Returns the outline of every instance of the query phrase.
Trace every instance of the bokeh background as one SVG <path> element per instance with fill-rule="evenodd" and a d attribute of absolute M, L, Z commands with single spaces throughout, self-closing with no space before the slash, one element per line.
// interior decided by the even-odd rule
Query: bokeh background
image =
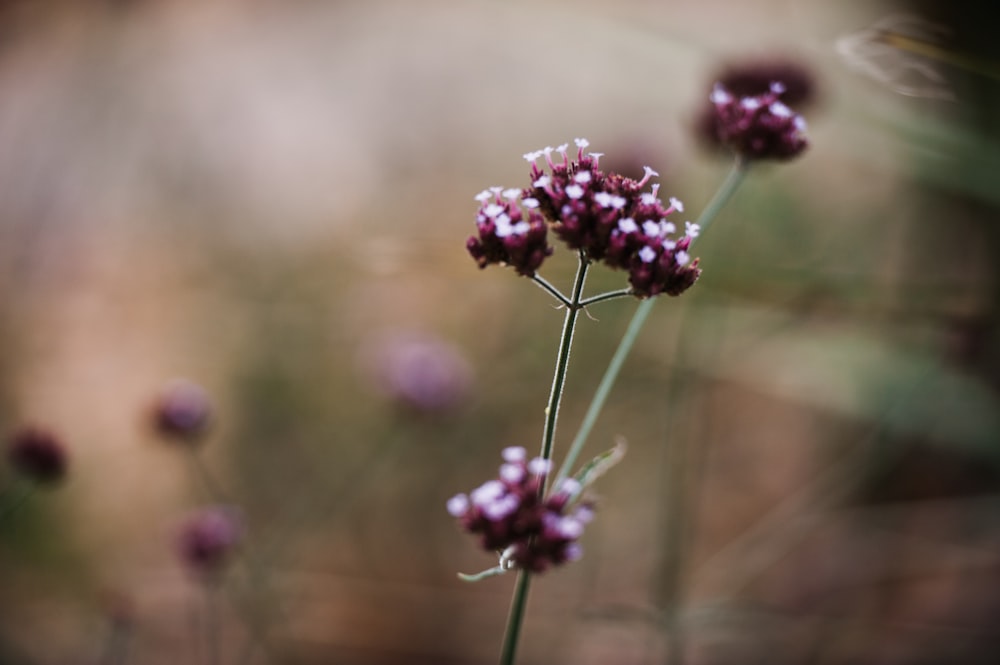
<path fill-rule="evenodd" d="M 203 0 L 27 1 L 0 4 L 0 430 L 34 422 L 60 434 L 72 458 L 69 476 L 0 522 L 0 664 L 212 662 L 206 632 L 217 636 L 220 663 L 490 663 L 498 653 L 514 576 L 465 585 L 455 575 L 495 565 L 446 515 L 444 502 L 494 475 L 503 446 L 537 447 L 562 315 L 532 283 L 498 267 L 479 272 L 464 250 L 481 188 L 527 184 L 522 152 L 586 136 L 606 167 L 637 176 L 648 163 L 694 218 L 726 175 L 729 159 L 702 146 L 693 129 L 714 77 L 726 66 L 764 57 L 786 57 L 813 72 L 819 96 L 809 110 L 811 149 L 795 163 L 757 167 L 697 248 L 705 275 L 690 293 L 658 303 L 591 438 L 594 455 L 624 436 L 630 453 L 598 486 L 601 510 L 584 538 L 584 560 L 535 581 L 521 651 L 523 663 L 988 663 L 1000 648 L 1000 338 L 998 332 L 1000 157 L 996 24 L 991 2 L 823 2 L 819 0 L 288 2 Z M 192 509 L 217 502 L 241 507 L 248 539 L 220 590 L 208 598 L 177 557 L 176 526 Z M 580 322 L 555 450 L 564 451 L 636 304 L 621 300 L 595 306 Z M 197 448 L 163 440 L 149 424 L 158 394 L 176 376 L 197 382 L 212 396 L 212 430 Z M 882 43 L 861 32 L 864 48 L 844 49 L 844 38 L 904 12 L 913 42 Z M 548 280 L 566 286 L 575 266 L 564 252 L 544 267 Z M 594 270 L 591 291 L 621 287 L 623 275 Z M 0 470 L 0 502 L 13 500 L 19 480 Z"/>

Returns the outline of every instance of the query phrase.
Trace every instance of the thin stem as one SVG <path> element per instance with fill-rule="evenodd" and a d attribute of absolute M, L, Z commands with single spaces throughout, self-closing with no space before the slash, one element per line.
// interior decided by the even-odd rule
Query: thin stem
<path fill-rule="evenodd" d="M 581 307 L 585 308 L 591 305 L 601 302 L 631 295 L 633 293 L 631 288 L 626 288 L 618 290 L 604 293 L 584 299 L 580 304 Z"/>
<path fill-rule="evenodd" d="M 590 262 L 581 251 L 571 299 L 566 306 L 566 313 L 558 351 L 552 387 L 545 413 L 546 417 L 543 434 L 541 457 L 546 460 L 551 460 L 559 407 L 565 382 L 575 326 L 579 312 L 582 308 L 582 294 Z M 513 665 L 515 657 L 526 608 L 531 575 L 528 570 L 519 570 L 514 591 L 503 643 L 500 661 L 500 665 Z M 539 490 L 540 494 L 544 493 L 545 486 L 543 482 Z"/>
<path fill-rule="evenodd" d="M 641 301 L 597 389 L 579 430 L 568 451 L 564 462 L 557 476 L 557 482 L 569 475 L 592 429 L 617 378 L 621 368 L 632 347 L 656 300 L 651 298 Z M 704 232 L 735 192 L 745 176 L 749 165 L 746 161 L 737 159 L 725 179 L 696 222 Z"/>
<path fill-rule="evenodd" d="M 560 302 L 563 306 L 568 307 L 571 305 L 571 301 L 557 288 L 538 274 L 532 275 L 532 281 L 541 288 L 547 292 Z"/>
<path fill-rule="evenodd" d="M 5 505 L 0 505 L 0 522 L 13 514 L 23 505 L 24 505 L 33 493 L 35 488 L 34 483 L 25 483 L 21 489 L 14 494 L 13 499 Z"/>

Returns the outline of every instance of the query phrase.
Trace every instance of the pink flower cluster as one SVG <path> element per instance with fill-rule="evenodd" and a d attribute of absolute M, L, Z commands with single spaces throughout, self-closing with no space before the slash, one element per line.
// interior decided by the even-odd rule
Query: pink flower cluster
<path fill-rule="evenodd" d="M 643 191 L 650 179 L 658 174 L 648 166 L 642 179 L 636 180 L 611 172 L 606 174 L 598 168 L 600 153 L 584 153 L 589 144 L 585 139 L 576 139 L 577 159 L 569 160 L 568 144 L 529 153 L 523 156 L 531 164 L 530 187 L 521 190 L 496 187 L 481 192 L 476 198 L 480 205 L 476 218 L 478 234 L 468 238 L 467 249 L 481 267 L 492 264 L 510 264 L 520 275 L 533 276 L 552 249 L 546 240 L 549 227 L 567 247 L 581 251 L 587 260 L 600 261 L 612 268 L 628 271 L 632 293 L 640 298 L 663 294 L 678 295 L 694 284 L 700 274 L 696 259 L 692 260 L 688 252 L 692 239 L 698 235 L 698 226 L 687 222 L 683 234 L 678 235 L 677 226 L 666 218 L 673 213 L 684 211 L 681 202 L 671 197 L 667 206 L 658 197 L 658 185 L 652 185 L 649 191 Z M 552 159 L 555 152 L 562 158 Z"/>
<path fill-rule="evenodd" d="M 540 573 L 552 566 L 578 559 L 583 553 L 578 541 L 593 515 L 592 504 L 577 500 L 581 490 L 580 483 L 570 478 L 563 480 L 548 497 L 541 497 L 541 489 L 552 463 L 541 458 L 527 460 L 525 449 L 520 447 L 508 447 L 501 453 L 504 461 L 499 470 L 498 478 L 490 480 L 468 494 L 459 494 L 448 500 L 447 509 L 467 532 L 477 534 L 484 550 L 503 552 L 504 559 L 514 567 Z"/>

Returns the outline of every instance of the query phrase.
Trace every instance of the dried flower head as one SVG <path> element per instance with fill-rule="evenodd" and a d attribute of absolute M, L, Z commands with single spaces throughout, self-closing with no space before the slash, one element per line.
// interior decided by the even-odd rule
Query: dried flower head
<path fill-rule="evenodd" d="M 67 470 L 68 462 L 66 450 L 62 444 L 51 432 L 35 427 L 22 427 L 10 437 L 8 448 L 8 459 L 14 470 L 29 480 L 43 484 L 52 484 L 64 479 Z"/>
<path fill-rule="evenodd" d="M 530 186 L 522 190 L 493 188 L 476 196 L 481 205 L 476 219 L 480 237 L 470 238 L 468 248 L 481 267 L 493 263 L 511 264 L 520 274 L 532 276 L 552 249 L 542 250 L 546 225 L 550 226 L 557 237 L 569 248 L 581 251 L 588 260 L 602 262 L 612 268 L 627 271 L 634 296 L 645 297 L 660 294 L 678 295 L 691 286 L 701 273 L 696 260 L 689 256 L 688 249 L 698 230 L 696 225 L 686 224 L 685 233 L 677 236 L 677 227 L 667 216 L 683 210 L 682 202 L 672 197 L 666 205 L 658 197 L 659 184 L 652 184 L 649 191 L 643 191 L 657 172 L 647 166 L 641 179 L 635 180 L 613 172 L 605 173 L 599 168 L 600 153 L 584 153 L 590 142 L 576 138 L 576 159 L 570 159 L 567 144 L 527 153 L 523 156 L 531 165 Z M 500 243 L 516 233 L 525 242 L 536 228 L 538 240 L 531 255 L 515 255 Z M 507 253 L 487 251 L 490 246 L 502 247 Z M 491 245 L 486 241 L 496 236 Z M 562 157 L 553 159 L 554 152 Z"/>
<path fill-rule="evenodd" d="M 199 576 L 213 576 L 221 572 L 232 556 L 243 539 L 244 527 L 241 512 L 232 506 L 211 506 L 195 512 L 186 519 L 179 529 L 177 543 L 179 555 L 190 571 Z"/>
<path fill-rule="evenodd" d="M 779 98 L 786 88 L 782 83 L 776 81 L 771 83 L 768 91 L 762 94 L 742 97 L 731 93 L 721 82 L 716 84 L 710 96 L 715 132 L 719 142 L 731 149 L 744 159 L 753 160 L 769 159 L 784 160 L 797 156 L 808 146 L 804 134 L 806 127 L 805 120 Z"/>
<path fill-rule="evenodd" d="M 488 551 L 501 551 L 509 566 L 540 573 L 552 566 L 579 559 L 583 550 L 578 542 L 593 514 L 593 504 L 579 498 L 581 485 L 573 479 L 566 479 L 546 497 L 540 497 L 540 489 L 551 469 L 551 463 L 541 458 L 527 460 L 525 448 L 511 447 L 503 451 L 504 462 L 499 469 L 498 478 L 490 480 L 468 494 L 457 494 L 447 502 L 447 509 L 467 532 L 478 535 L 482 547 Z"/>
<path fill-rule="evenodd" d="M 811 71 L 799 62 L 789 57 L 776 57 L 738 62 L 724 67 L 715 79 L 719 83 L 734 96 L 743 97 L 770 93 L 773 82 L 780 82 L 784 89 L 779 94 L 779 100 L 801 111 L 812 105 L 817 99 L 817 85 L 815 76 Z"/>
<path fill-rule="evenodd" d="M 153 425 L 160 434 L 168 438 L 186 442 L 197 442 L 206 432 L 210 424 L 211 416 L 211 404 L 207 393 L 201 386 L 184 379 L 176 379 L 167 384 L 162 391 L 154 405 L 153 412 Z"/>

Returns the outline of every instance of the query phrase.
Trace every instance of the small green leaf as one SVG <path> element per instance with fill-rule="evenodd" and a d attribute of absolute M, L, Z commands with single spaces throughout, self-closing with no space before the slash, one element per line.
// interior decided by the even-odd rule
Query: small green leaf
<path fill-rule="evenodd" d="M 615 446 L 611 449 L 600 454 L 581 468 L 574 477 L 581 485 L 581 491 L 589 486 L 597 479 L 618 463 L 624 457 L 627 447 L 624 437 L 617 437 Z"/>

